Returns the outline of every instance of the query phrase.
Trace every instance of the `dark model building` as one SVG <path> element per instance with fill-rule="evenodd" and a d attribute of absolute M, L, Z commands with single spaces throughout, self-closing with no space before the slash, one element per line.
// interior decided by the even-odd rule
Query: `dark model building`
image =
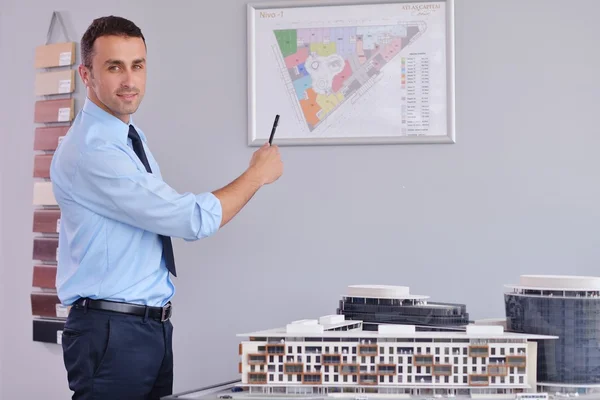
<path fill-rule="evenodd" d="M 558 340 L 542 340 L 538 342 L 537 372 L 538 390 L 551 393 L 600 393 L 600 277 L 550 276 L 522 275 L 518 285 L 505 285 L 511 290 L 504 295 L 508 331 L 519 333 L 552 335 L 558 336 Z"/>
<path fill-rule="evenodd" d="M 363 321 L 363 330 L 376 331 L 378 324 L 398 324 L 415 325 L 418 331 L 464 331 L 469 323 L 469 317 L 465 305 L 459 304 L 427 302 L 429 296 L 411 295 L 408 287 L 400 286 L 368 285 L 350 285 L 347 292 L 339 302 L 338 315 L 344 315 L 347 320 L 358 320 Z"/>

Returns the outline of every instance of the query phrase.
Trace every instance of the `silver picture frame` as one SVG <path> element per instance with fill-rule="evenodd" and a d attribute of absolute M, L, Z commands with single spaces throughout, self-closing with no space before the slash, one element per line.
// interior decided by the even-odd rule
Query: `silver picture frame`
<path fill-rule="evenodd" d="M 260 146 L 269 140 L 275 115 L 282 114 L 273 143 L 281 146 L 292 145 L 335 145 L 358 144 L 409 144 L 456 143 L 455 116 L 455 68 L 454 27 L 454 0 L 410 1 L 380 1 L 376 3 L 356 0 L 342 1 L 291 0 L 253 3 L 247 4 L 247 17 L 248 117 L 248 146 Z M 428 12 L 429 5 L 444 4 L 444 19 L 445 25 L 443 41 L 445 58 L 445 103 L 446 122 L 442 134 L 429 135 L 417 132 L 402 132 L 402 121 L 394 120 L 393 126 L 387 125 L 388 130 L 399 129 L 397 134 L 378 135 L 376 126 L 371 131 L 352 136 L 337 135 L 328 137 L 326 133 L 318 136 L 290 135 L 290 119 L 298 125 L 298 111 L 293 115 L 280 112 L 276 106 L 265 106 L 257 97 L 265 98 L 262 92 L 270 90 L 263 83 L 258 87 L 256 74 L 260 72 L 257 66 L 256 15 L 275 15 L 291 8 L 302 8 L 315 12 L 315 19 L 318 19 L 319 11 L 322 7 L 340 7 L 355 6 L 384 7 L 389 4 L 411 7 L 415 14 Z M 279 76 L 272 76 L 273 80 L 281 80 L 284 73 Z M 296 109 L 303 110 L 297 104 Z M 290 90 L 289 81 L 286 87 Z M 279 54 L 282 60 L 284 55 Z M 352 94 L 358 96 L 357 92 Z M 266 46 L 263 41 L 262 46 Z"/>

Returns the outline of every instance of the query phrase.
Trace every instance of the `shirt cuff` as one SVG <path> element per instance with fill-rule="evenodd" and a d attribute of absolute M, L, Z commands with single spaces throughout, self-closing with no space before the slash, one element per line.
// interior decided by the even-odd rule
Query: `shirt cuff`
<path fill-rule="evenodd" d="M 214 235 L 219 230 L 222 220 L 222 206 L 220 200 L 215 195 L 210 192 L 196 194 L 196 200 L 197 206 L 195 207 L 193 216 L 194 220 L 200 222 L 196 233 L 196 240 Z"/>

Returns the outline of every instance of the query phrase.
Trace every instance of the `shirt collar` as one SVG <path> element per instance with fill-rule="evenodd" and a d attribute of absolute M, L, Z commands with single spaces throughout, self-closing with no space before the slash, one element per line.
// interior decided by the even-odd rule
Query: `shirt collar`
<path fill-rule="evenodd" d="M 121 140 L 122 142 L 126 144 L 128 139 L 129 125 L 132 125 L 138 133 L 142 141 L 146 142 L 146 137 L 142 130 L 134 123 L 133 116 L 130 116 L 130 123 L 126 124 L 118 118 L 102 109 L 89 99 L 89 97 L 86 97 L 82 110 L 82 112 L 98 119 L 109 128 L 108 133 L 113 133 L 117 139 Z"/>

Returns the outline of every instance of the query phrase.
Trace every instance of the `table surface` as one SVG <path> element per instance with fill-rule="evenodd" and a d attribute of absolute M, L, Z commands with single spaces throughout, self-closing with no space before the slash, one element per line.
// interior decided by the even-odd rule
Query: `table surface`
<path fill-rule="evenodd" d="M 208 400 L 219 399 L 219 396 L 226 394 L 232 395 L 233 398 L 236 393 L 235 392 L 231 392 L 231 388 L 235 386 L 240 383 L 240 380 L 233 380 L 231 381 L 225 382 L 201 388 L 194 390 L 168 396 L 161 399 L 162 400 L 172 400 L 195 399 L 201 399 Z"/>
<path fill-rule="evenodd" d="M 262 396 L 257 393 L 250 394 L 246 391 L 240 392 L 232 392 L 232 388 L 240 384 L 241 380 L 234 380 L 217 384 L 162 398 L 161 400 L 178 400 L 191 399 L 214 400 L 228 399 L 235 400 L 315 400 L 319 399 L 346 400 L 364 399 L 373 400 L 407 399 L 416 400 L 439 400 L 432 396 L 422 395 L 424 396 L 368 394 L 361 393 L 361 394 L 344 393 L 343 395 L 338 394 L 320 395 L 288 395 L 279 396 L 275 394 L 270 394 Z M 596 394 L 581 395 L 577 397 L 560 397 L 550 394 L 549 398 L 555 400 L 571 399 L 575 398 L 579 400 L 600 400 L 600 394 Z M 514 395 L 478 395 L 470 398 L 480 400 L 487 400 L 514 399 Z M 469 396 L 465 397 L 458 396 L 455 398 L 444 397 L 440 400 L 460 400 L 469 399 Z"/>

